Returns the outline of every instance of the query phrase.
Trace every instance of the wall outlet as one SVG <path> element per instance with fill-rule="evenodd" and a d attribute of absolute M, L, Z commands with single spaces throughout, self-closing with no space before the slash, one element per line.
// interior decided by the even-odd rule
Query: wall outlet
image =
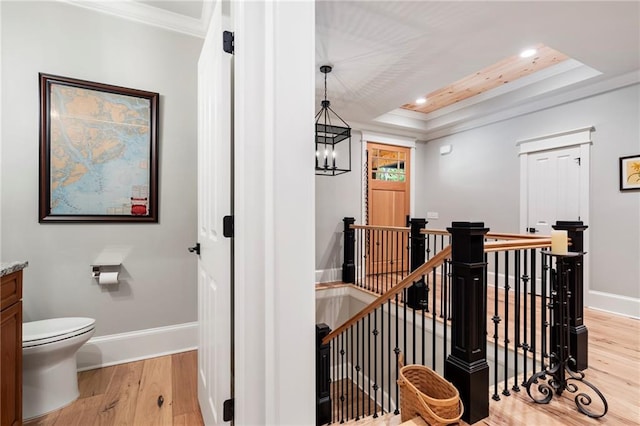
<path fill-rule="evenodd" d="M 439 213 L 437 212 L 427 212 L 427 219 L 438 219 L 439 217 Z"/>

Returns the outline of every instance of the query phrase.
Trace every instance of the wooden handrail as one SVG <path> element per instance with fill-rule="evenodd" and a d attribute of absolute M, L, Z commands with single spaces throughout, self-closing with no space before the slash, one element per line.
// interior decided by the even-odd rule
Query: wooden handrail
<path fill-rule="evenodd" d="M 550 238 L 550 236 L 546 235 L 523 234 L 501 233 L 494 233 L 490 232 L 485 234 L 485 238 L 490 239 L 509 240 L 520 239 L 518 240 L 527 239 L 535 239 Z"/>
<path fill-rule="evenodd" d="M 519 239 L 502 241 L 486 242 L 484 244 L 484 249 L 485 253 L 500 251 L 519 250 L 537 248 L 545 248 L 551 246 L 551 237 L 545 237 L 543 238 L 539 237 L 534 239 Z"/>
<path fill-rule="evenodd" d="M 352 326 L 367 315 L 385 303 L 405 288 L 411 285 L 421 276 L 427 271 L 437 267 L 444 263 L 445 259 L 449 258 L 451 253 L 451 246 L 449 245 L 442 250 L 428 261 L 419 267 L 393 287 L 380 296 L 373 302 L 365 307 L 345 323 L 327 335 L 322 341 L 323 344 L 327 344 L 337 336 Z"/>
<path fill-rule="evenodd" d="M 406 227 L 398 227 L 386 226 L 364 225 L 359 225 L 353 224 L 349 226 L 352 229 L 357 229 L 380 230 L 387 231 L 406 232 L 410 232 L 410 228 Z"/>
<path fill-rule="evenodd" d="M 448 231 L 444 230 L 430 229 L 421 229 L 420 233 L 422 234 L 439 235 L 450 235 Z"/>

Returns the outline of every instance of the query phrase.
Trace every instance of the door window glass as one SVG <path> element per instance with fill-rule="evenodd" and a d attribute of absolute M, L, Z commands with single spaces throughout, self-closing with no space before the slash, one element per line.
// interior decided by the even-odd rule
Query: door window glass
<path fill-rule="evenodd" d="M 405 168 L 406 154 L 403 152 L 381 149 L 372 149 L 372 179 L 376 180 L 398 182 L 404 182 L 406 178 L 406 172 Z"/>

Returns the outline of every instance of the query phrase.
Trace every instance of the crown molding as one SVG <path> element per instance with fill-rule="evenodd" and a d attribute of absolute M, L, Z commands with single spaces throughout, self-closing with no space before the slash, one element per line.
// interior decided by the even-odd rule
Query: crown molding
<path fill-rule="evenodd" d="M 203 11 L 201 19 L 198 19 L 151 6 L 146 4 L 130 0 L 120 1 L 80 0 L 57 0 L 60 2 L 129 20 L 200 38 L 204 38 L 206 33 L 210 15 L 212 9 L 209 1 L 204 1 Z"/>

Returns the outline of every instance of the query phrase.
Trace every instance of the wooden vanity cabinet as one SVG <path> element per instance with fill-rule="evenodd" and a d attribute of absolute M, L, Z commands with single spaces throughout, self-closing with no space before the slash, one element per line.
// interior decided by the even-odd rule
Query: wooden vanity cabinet
<path fill-rule="evenodd" d="M 0 350 L 1 354 L 0 363 L 1 374 L 0 379 L 1 384 L 0 393 L 0 426 L 17 426 L 22 425 L 22 300 L 22 270 L 0 277 L 0 321 L 1 325 L 0 334 Z"/>

